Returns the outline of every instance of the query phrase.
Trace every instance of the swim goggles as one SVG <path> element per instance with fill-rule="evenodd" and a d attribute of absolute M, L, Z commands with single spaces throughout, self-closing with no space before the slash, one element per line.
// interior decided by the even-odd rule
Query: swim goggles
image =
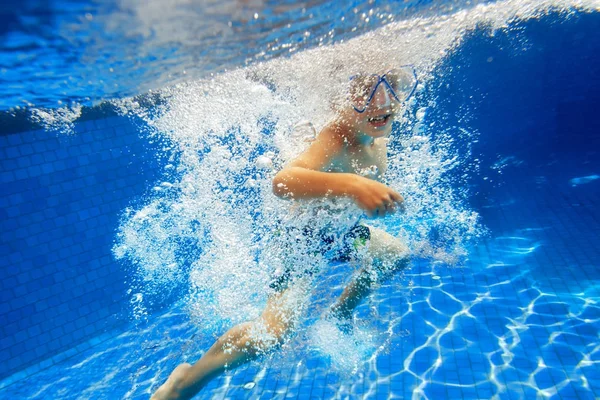
<path fill-rule="evenodd" d="M 406 65 L 393 69 L 382 75 L 376 74 L 358 74 L 350 77 L 349 90 L 349 99 L 355 111 L 359 113 L 363 113 L 372 101 L 380 85 L 384 85 L 387 90 L 385 94 L 386 98 L 386 105 L 390 105 L 395 101 L 399 103 L 406 102 L 414 93 L 417 87 L 418 81 L 415 69 L 410 65 Z"/>

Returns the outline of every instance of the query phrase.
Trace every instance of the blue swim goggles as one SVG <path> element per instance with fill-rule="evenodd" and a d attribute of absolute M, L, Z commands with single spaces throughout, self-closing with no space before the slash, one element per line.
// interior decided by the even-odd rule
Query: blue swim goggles
<path fill-rule="evenodd" d="M 384 84 L 384 88 L 387 88 L 387 95 L 389 100 L 393 102 L 394 98 L 399 103 L 404 103 L 413 95 L 417 87 L 418 81 L 415 69 L 410 65 L 405 65 L 398 68 L 393 69 L 382 75 L 376 74 L 358 74 L 350 77 L 349 90 L 349 99 L 355 111 L 359 113 L 363 113 L 372 101 L 380 85 Z M 390 93 L 393 98 L 389 98 Z"/>

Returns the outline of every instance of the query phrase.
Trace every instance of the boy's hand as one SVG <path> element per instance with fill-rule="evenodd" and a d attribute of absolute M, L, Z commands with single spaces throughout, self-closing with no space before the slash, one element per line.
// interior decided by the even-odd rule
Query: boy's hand
<path fill-rule="evenodd" d="M 357 176 L 358 179 L 352 187 L 350 193 L 358 206 L 365 211 L 369 217 L 382 217 L 394 213 L 397 209 L 402 208 L 403 199 L 401 195 L 387 186 L 377 181 L 362 177 Z"/>

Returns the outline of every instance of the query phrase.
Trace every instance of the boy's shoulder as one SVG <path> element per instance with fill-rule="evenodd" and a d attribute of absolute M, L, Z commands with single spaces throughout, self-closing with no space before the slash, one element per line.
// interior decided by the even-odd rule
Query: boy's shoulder
<path fill-rule="evenodd" d="M 334 123 L 330 123 L 323 127 L 317 136 L 316 139 L 319 143 L 333 149 L 342 149 L 347 143 L 347 132 L 343 128 L 338 125 Z"/>

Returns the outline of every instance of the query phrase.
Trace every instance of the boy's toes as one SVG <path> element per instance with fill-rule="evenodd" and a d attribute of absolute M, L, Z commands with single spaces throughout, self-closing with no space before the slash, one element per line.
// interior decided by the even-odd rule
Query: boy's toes
<path fill-rule="evenodd" d="M 348 315 L 337 310 L 335 308 L 331 308 L 327 314 L 326 318 L 330 321 L 343 333 L 349 335 L 353 332 L 352 314 Z"/>
<path fill-rule="evenodd" d="M 347 335 L 351 335 L 353 331 L 353 327 L 354 327 L 351 320 L 341 320 L 337 319 L 334 323 L 335 323 L 336 327 L 343 333 Z"/>

